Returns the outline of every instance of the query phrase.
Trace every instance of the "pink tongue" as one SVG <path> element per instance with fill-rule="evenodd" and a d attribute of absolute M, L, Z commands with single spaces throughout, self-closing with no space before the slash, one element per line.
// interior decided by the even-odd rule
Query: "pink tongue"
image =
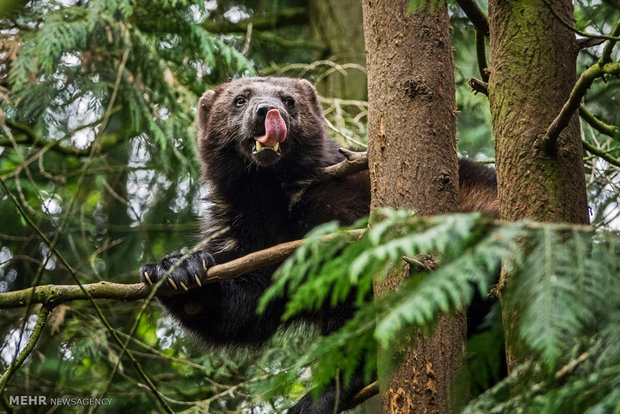
<path fill-rule="evenodd" d="M 287 133 L 287 128 L 285 123 L 278 110 L 276 109 L 272 109 L 267 113 L 265 121 L 265 135 L 259 137 L 255 137 L 255 139 L 265 146 L 272 147 L 277 143 L 281 143 L 286 139 Z"/>

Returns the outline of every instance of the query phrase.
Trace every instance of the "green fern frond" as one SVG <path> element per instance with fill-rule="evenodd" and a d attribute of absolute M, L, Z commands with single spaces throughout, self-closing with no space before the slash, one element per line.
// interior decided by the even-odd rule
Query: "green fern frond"
<path fill-rule="evenodd" d="M 581 335 L 588 335 L 601 319 L 607 319 L 609 312 L 618 301 L 609 296 L 610 289 L 613 285 L 618 286 L 616 279 L 609 276 L 619 272 L 620 265 L 615 247 L 615 237 L 573 231 L 569 233 L 553 231 L 550 227 L 532 233 L 530 241 L 531 250 L 520 270 L 514 293 L 510 293 L 510 302 L 517 312 L 522 314 L 520 334 L 528 346 L 540 352 L 543 361 L 550 370 L 554 370 L 560 361 Z"/>

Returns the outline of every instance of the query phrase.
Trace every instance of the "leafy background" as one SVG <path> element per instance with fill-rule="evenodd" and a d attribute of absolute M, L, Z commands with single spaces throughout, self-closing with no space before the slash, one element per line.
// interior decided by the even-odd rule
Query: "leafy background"
<path fill-rule="evenodd" d="M 203 91 L 231 78 L 248 75 L 305 77 L 318 86 L 330 135 L 343 145 L 360 149 L 365 146 L 367 103 L 361 18 L 358 1 L 321 1 L 44 0 L 32 2 L 0 2 L 0 177 L 25 213 L 77 272 L 79 282 L 109 281 L 134 283 L 139 265 L 188 248 L 197 240 L 199 220 L 205 209 L 196 153 L 196 103 Z M 472 399 L 467 412 L 505 412 L 515 407 L 528 407 L 535 412 L 612 412 L 620 402 L 618 331 L 618 273 L 617 234 L 558 228 L 539 228 L 526 222 L 497 228 L 476 215 L 439 218 L 433 222 L 416 221 L 406 212 L 385 211 L 384 224 L 337 256 L 343 244 L 313 256 L 311 244 L 297 253 L 275 287 L 299 286 L 289 306 L 289 312 L 345 297 L 353 285 L 360 296 L 370 287 L 370 275 L 402 257 L 441 253 L 441 264 L 432 275 L 420 268 L 399 295 L 362 307 L 354 320 L 335 336 L 317 339 L 302 329 L 280 334 L 261 353 L 235 349 L 210 353 L 182 332 L 154 303 L 141 315 L 141 303 L 98 302 L 111 331 L 88 302 L 73 302 L 57 307 L 35 351 L 7 385 L 5 395 L 89 396 L 113 398 L 111 407 L 81 407 L 82 412 L 158 411 L 160 407 L 112 335 L 125 339 L 133 320 L 138 328 L 129 341 L 129 350 L 174 410 L 190 412 L 280 412 L 314 385 L 323 384 L 336 372 L 350 372 L 362 361 L 367 372 L 373 371 L 375 340 L 388 348 L 417 326 L 430 331 L 439 312 L 450 312 L 469 302 L 476 291 L 486 296 L 492 284 L 497 263 L 510 257 L 522 281 L 511 305 L 523 314 L 522 341 L 537 357 L 499 385 L 503 341 L 499 313 L 492 314 L 485 330 L 471 339 L 462 379 Z M 0 292 L 36 285 L 76 283 L 39 237 L 4 189 L 0 196 Z M 456 5 L 449 4 L 452 20 L 457 89 L 459 153 L 472 159 L 492 162 L 491 122 L 486 96 L 472 93 L 467 81 L 478 77 L 474 29 Z M 592 223 L 596 229 L 618 230 L 619 167 L 584 152 Z M 5 369 L 24 345 L 36 319 L 20 310 L 3 311 L 0 320 L 0 363 Z M 576 28 L 593 33 L 609 33 L 620 16 L 620 2 L 576 1 Z M 611 125 L 620 125 L 617 78 L 594 84 L 585 101 L 587 109 Z M 582 122 L 583 138 L 617 159 L 620 155 L 619 133 L 610 138 Z M 598 60 L 602 47 L 585 48 L 579 56 L 579 71 Z M 528 237 L 525 252 L 515 257 L 515 238 Z M 331 223 L 314 234 L 337 231 Z M 373 412 L 371 404 L 357 412 Z M 350 265 L 357 271 L 341 274 Z M 347 233 L 333 243 L 344 243 Z"/>

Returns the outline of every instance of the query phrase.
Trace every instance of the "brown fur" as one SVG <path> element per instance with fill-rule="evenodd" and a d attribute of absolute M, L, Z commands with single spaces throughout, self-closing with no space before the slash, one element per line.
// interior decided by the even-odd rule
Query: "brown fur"
<path fill-rule="evenodd" d="M 342 224 L 349 224 L 369 213 L 370 187 L 368 170 L 345 177 L 318 181 L 324 167 L 335 164 L 344 158 L 337 150 L 337 145 L 326 136 L 321 109 L 314 87 L 308 81 L 289 78 L 246 78 L 232 81 L 205 93 L 199 102 L 199 152 L 203 167 L 203 176 L 210 189 L 207 199 L 211 204 L 203 222 L 204 249 L 178 263 L 178 256 L 165 258 L 160 263 L 142 266 L 140 273 L 149 275 L 153 283 L 165 276 L 173 280 L 175 286 L 193 287 L 186 294 L 160 297 L 161 304 L 185 327 L 211 345 L 228 346 L 240 345 L 261 346 L 281 327 L 286 298 L 274 299 L 263 313 L 257 315 L 256 308 L 259 299 L 271 283 L 275 266 L 261 269 L 233 280 L 197 286 L 206 266 L 225 262 L 279 243 L 301 238 L 316 225 L 336 219 Z M 461 195 L 458 211 L 484 210 L 495 211 L 495 180 L 493 170 L 461 160 Z M 316 402 L 309 396 L 304 397 L 288 413 L 317 413 L 332 412 L 336 397 L 341 407 L 363 386 L 361 373 L 352 378 L 347 388 L 328 387 Z M 309 312 L 288 323 L 304 322 L 317 325 L 322 335 L 334 332 L 353 316 L 355 309 L 354 300 L 349 300 L 334 307 L 328 306 Z M 288 132 L 286 139 L 280 144 L 280 154 L 270 150 L 254 151 L 255 138 L 265 133 L 265 118 L 259 109 L 262 104 L 278 110 Z"/>

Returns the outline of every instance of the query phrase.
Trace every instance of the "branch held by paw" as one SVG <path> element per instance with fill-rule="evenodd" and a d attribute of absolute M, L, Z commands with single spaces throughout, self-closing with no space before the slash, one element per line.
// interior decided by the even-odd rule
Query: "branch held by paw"
<path fill-rule="evenodd" d="M 151 292 L 152 287 L 143 283 L 125 284 L 104 281 L 96 283 L 80 285 L 46 285 L 15 291 L 0 293 L 0 309 L 14 308 L 26 306 L 28 302 L 55 305 L 74 300 L 89 300 L 89 295 L 94 299 L 111 299 L 125 301 L 131 301 L 147 298 Z M 207 269 L 206 276 L 201 283 L 210 283 L 237 278 L 247 273 L 264 267 L 283 262 L 288 257 L 303 243 L 303 239 L 284 243 L 262 250 L 247 255 L 229 262 L 213 266 Z M 181 293 L 184 291 L 163 284 L 156 295 L 161 296 Z M 364 230 L 351 230 L 358 238 L 363 234 Z M 326 235 L 325 242 L 334 236 Z"/>

